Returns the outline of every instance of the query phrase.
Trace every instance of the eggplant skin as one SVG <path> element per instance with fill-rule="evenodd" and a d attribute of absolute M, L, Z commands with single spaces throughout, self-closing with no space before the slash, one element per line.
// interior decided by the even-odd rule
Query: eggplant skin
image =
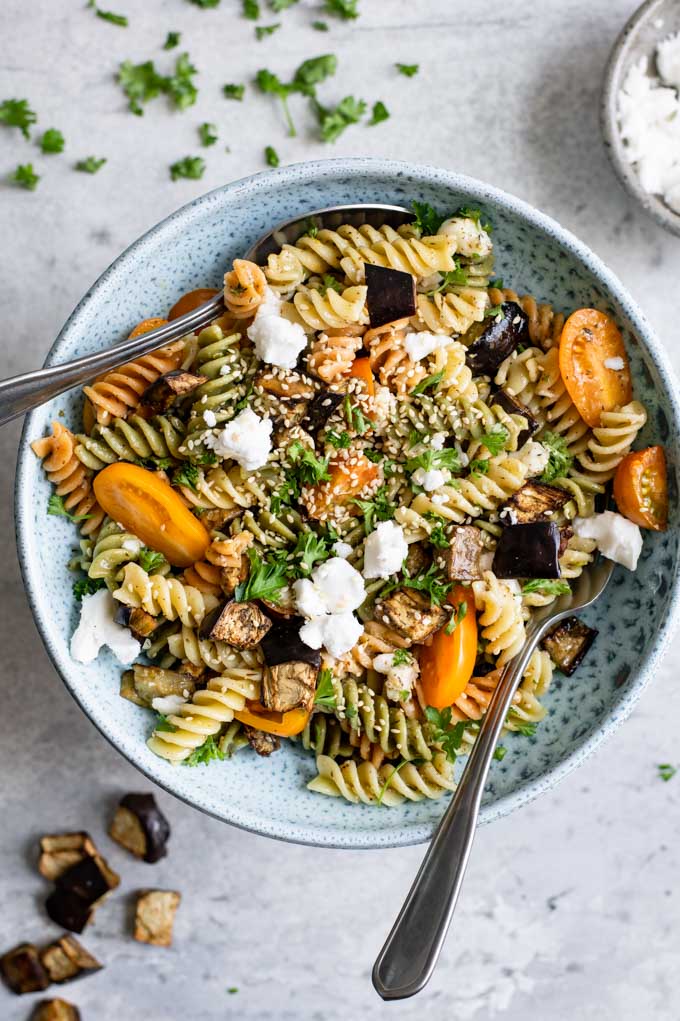
<path fill-rule="evenodd" d="M 328 420 L 342 402 L 344 395 L 324 389 L 315 395 L 308 405 L 303 422 L 305 428 L 314 435 L 326 426 Z"/>
<path fill-rule="evenodd" d="M 559 562 L 560 532 L 555 522 L 533 522 L 521 524 L 509 525 L 503 529 L 495 551 L 492 567 L 493 573 L 500 579 L 528 578 L 554 579 L 562 577 Z"/>
<path fill-rule="evenodd" d="M 493 375 L 504 360 L 521 344 L 529 346 L 530 341 L 527 315 L 519 305 L 514 302 L 504 302 L 501 306 L 501 315 L 486 319 L 480 324 L 475 323 L 460 339 L 467 346 L 466 359 L 468 365 L 475 375 Z"/>
<path fill-rule="evenodd" d="M 415 279 L 410 273 L 365 263 L 365 276 L 367 288 L 367 305 L 371 329 L 405 318 L 410 318 L 416 314 L 416 296 Z"/>
<path fill-rule="evenodd" d="M 589 627 L 576 616 L 571 616 L 564 620 L 543 639 L 541 645 L 550 655 L 559 670 L 567 676 L 571 676 L 583 660 L 599 632 L 595 629 Z"/>
<path fill-rule="evenodd" d="M 93 912 L 91 905 L 76 894 L 63 889 L 56 888 L 46 899 L 45 908 L 50 919 L 63 928 L 76 933 L 81 933 L 90 920 Z"/>
<path fill-rule="evenodd" d="M 270 667 L 294 661 L 306 663 L 318 669 L 321 661 L 321 655 L 320 650 L 313 649 L 305 644 L 300 638 L 299 632 L 304 623 L 304 619 L 298 616 L 290 618 L 275 620 L 268 632 L 261 641 L 260 646 L 263 653 L 266 665 Z"/>
<path fill-rule="evenodd" d="M 147 863 L 155 863 L 167 855 L 167 843 L 171 834 L 170 824 L 159 808 L 153 795 L 149 793 L 136 794 L 131 793 L 126 795 L 119 801 L 119 807 L 109 830 L 111 837 Z M 136 822 L 141 833 L 130 832 Z M 141 835 L 141 841 L 134 838 Z"/>

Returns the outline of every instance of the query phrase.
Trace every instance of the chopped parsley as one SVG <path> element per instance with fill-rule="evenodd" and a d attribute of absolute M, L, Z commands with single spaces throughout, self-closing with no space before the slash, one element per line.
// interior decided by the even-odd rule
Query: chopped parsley
<path fill-rule="evenodd" d="M 271 35 L 281 27 L 281 23 L 275 23 L 268 26 L 256 26 L 255 30 L 256 38 L 259 40 Z"/>
<path fill-rule="evenodd" d="M 198 483 L 200 479 L 200 472 L 198 467 L 194 464 L 186 462 L 174 471 L 172 478 L 173 485 L 180 486 L 184 486 L 196 492 Z"/>
<path fill-rule="evenodd" d="M 73 585 L 73 594 L 76 599 L 80 601 L 83 597 L 94 593 L 106 585 L 105 579 L 101 578 L 95 578 L 85 577 L 75 581 Z"/>
<path fill-rule="evenodd" d="M 174 181 L 181 178 L 192 179 L 199 179 L 203 176 L 205 169 L 205 162 L 203 158 L 199 156 L 188 156 L 170 165 L 170 177 Z"/>
<path fill-rule="evenodd" d="M 4 124 L 11 127 L 18 127 L 21 131 L 25 138 L 29 138 L 29 127 L 37 121 L 37 116 L 33 110 L 29 107 L 28 100 L 24 99 L 8 99 L 0 103 L 0 123 Z"/>
<path fill-rule="evenodd" d="M 419 64 L 412 64 L 396 63 L 395 65 L 399 73 L 409 78 L 414 77 L 419 71 Z"/>
<path fill-rule="evenodd" d="M 275 13 L 279 13 L 287 9 L 295 4 L 299 2 L 299 0 L 269 0 L 270 6 Z"/>
<path fill-rule="evenodd" d="M 227 990 L 228 994 L 235 994 L 239 992 L 238 987 L 229 987 Z"/>
<path fill-rule="evenodd" d="M 408 459 L 405 464 L 406 471 L 412 473 L 421 467 L 424 471 L 436 470 L 448 470 L 455 472 L 460 471 L 460 456 L 457 448 L 445 448 L 438 450 L 428 448 L 421 453 Z"/>
<path fill-rule="evenodd" d="M 75 165 L 75 170 L 91 174 L 96 174 L 107 161 L 107 158 L 97 158 L 93 156 L 90 156 L 86 158 L 78 161 Z"/>
<path fill-rule="evenodd" d="M 65 144 L 65 140 L 63 135 L 58 129 L 50 128 L 43 133 L 40 144 L 41 150 L 44 154 L 57 154 L 63 152 Z"/>
<path fill-rule="evenodd" d="M 462 267 L 458 266 L 452 271 L 446 271 L 440 274 L 442 279 L 437 287 L 426 293 L 431 296 L 444 291 L 450 286 L 465 286 L 468 281 L 467 273 Z"/>
<path fill-rule="evenodd" d="M 300 573 L 304 576 L 309 575 L 316 563 L 322 563 L 330 557 L 331 552 L 324 538 L 311 531 L 299 533 L 295 546 L 290 557 L 286 557 L 288 574 L 293 575 Z"/>
<path fill-rule="evenodd" d="M 121 27 L 128 27 L 129 22 L 127 16 L 118 14 L 108 11 L 101 10 L 96 4 L 94 0 L 89 0 L 88 7 L 94 10 L 97 17 L 108 22 Z"/>
<path fill-rule="evenodd" d="M 206 147 L 211 146 L 217 142 L 218 138 L 217 131 L 217 127 L 214 123 L 208 122 L 204 122 L 199 127 L 199 136 L 202 144 Z"/>
<path fill-rule="evenodd" d="M 223 93 L 226 98 L 232 99 L 238 101 L 242 101 L 245 93 L 245 85 L 241 84 L 229 83 L 223 86 Z"/>
<path fill-rule="evenodd" d="M 257 20 L 260 15 L 260 8 L 257 0 L 243 0 L 243 16 L 250 20 Z"/>
<path fill-rule="evenodd" d="M 204 9 L 208 9 L 217 7 L 221 0 L 190 0 L 193 4 L 200 7 Z"/>
<path fill-rule="evenodd" d="M 467 615 L 467 601 L 462 601 L 452 613 L 450 619 L 445 628 L 445 633 L 448 635 L 452 634 L 456 628 Z"/>
<path fill-rule="evenodd" d="M 351 438 L 348 432 L 343 431 L 339 434 L 332 430 L 328 430 L 325 434 L 325 440 L 337 449 L 345 449 L 349 448 L 351 442 Z M 372 460 L 371 456 L 368 460 Z M 376 452 L 371 451 L 372 454 Z M 364 452 L 368 455 L 368 452 Z"/>
<path fill-rule="evenodd" d="M 489 459 L 474 459 L 469 463 L 470 476 L 477 476 L 488 474 L 490 463 Z"/>
<path fill-rule="evenodd" d="M 431 729 L 431 740 L 439 745 L 449 761 L 455 762 L 462 743 L 465 731 L 470 722 L 469 720 L 463 720 L 453 724 L 451 722 L 452 710 L 450 706 L 440 710 L 428 705 L 425 709 L 425 715 Z"/>
<path fill-rule="evenodd" d="M 266 562 L 259 557 L 255 551 L 251 549 L 247 551 L 250 563 L 250 571 L 247 579 L 236 587 L 234 595 L 235 601 L 244 602 L 256 599 L 265 599 L 275 603 L 279 601 L 281 590 L 287 585 L 287 568 L 285 563 L 277 562 Z"/>
<path fill-rule="evenodd" d="M 414 220 L 413 225 L 415 229 L 419 231 L 421 236 L 432 236 L 436 234 L 444 219 L 430 204 L 413 201 L 412 206 L 414 213 Z"/>
<path fill-rule="evenodd" d="M 276 168 L 280 165 L 280 158 L 276 150 L 269 144 L 264 150 L 265 160 L 268 166 Z"/>
<path fill-rule="evenodd" d="M 318 458 L 311 449 L 299 441 L 295 441 L 288 447 L 287 454 L 289 460 L 296 469 L 296 474 L 303 484 L 312 485 L 330 479 L 328 471 L 329 458 Z"/>
<path fill-rule="evenodd" d="M 432 528 L 429 534 L 428 538 L 431 545 L 438 549 L 446 549 L 449 545 L 449 541 L 446 535 L 443 524 L 440 519 Z"/>
<path fill-rule="evenodd" d="M 161 94 L 167 88 L 167 78 L 158 73 L 152 60 L 134 65 L 129 59 L 120 65 L 117 79 L 129 101 L 129 110 L 137 116 L 143 116 L 142 105 Z"/>
<path fill-rule="evenodd" d="M 393 653 L 392 664 L 395 667 L 412 663 L 412 656 L 406 649 L 398 649 Z"/>
<path fill-rule="evenodd" d="M 432 389 L 436 390 L 443 378 L 444 374 L 444 370 L 441 371 L 426 377 L 411 391 L 413 396 L 424 394 L 427 390 Z"/>
<path fill-rule="evenodd" d="M 376 101 L 373 106 L 371 118 L 368 123 L 369 126 L 374 126 L 390 118 L 390 114 L 385 105 L 382 101 Z"/>
<path fill-rule="evenodd" d="M 482 222 L 482 210 L 465 206 L 460 206 L 452 216 L 467 218 L 473 220 L 480 229 L 489 233 L 493 230 L 492 226 L 490 222 Z"/>
<path fill-rule="evenodd" d="M 210 735 L 204 743 L 197 748 L 193 750 L 189 757 L 182 761 L 182 765 L 192 767 L 200 765 L 208 765 L 212 760 L 225 760 L 225 754 L 221 750 L 215 741 L 214 736 Z"/>
<path fill-rule="evenodd" d="M 312 28 L 318 31 L 324 32 L 328 32 L 329 28 L 328 24 L 324 21 L 317 20 L 312 22 Z"/>
<path fill-rule="evenodd" d="M 522 590 L 522 594 L 537 593 L 556 596 L 567 594 L 571 591 L 568 581 L 560 579 L 555 580 L 538 578 L 530 580 L 523 585 Z"/>
<path fill-rule="evenodd" d="M 523 719 L 515 709 L 510 709 L 508 716 L 508 721 L 512 723 L 516 731 L 524 736 L 529 737 L 534 737 L 538 726 L 537 722 L 528 722 Z"/>
<path fill-rule="evenodd" d="M 181 40 L 181 33 L 173 31 L 168 31 L 163 47 L 164 50 L 169 50 L 174 48 L 178 46 Z"/>
<path fill-rule="evenodd" d="M 169 721 L 166 715 L 161 713 L 157 713 L 156 721 L 154 726 L 154 730 L 162 732 L 175 732 L 178 728 Z"/>
<path fill-rule="evenodd" d="M 441 569 L 434 562 L 428 569 L 411 576 L 405 566 L 402 570 L 403 577 L 387 584 L 380 591 L 381 598 L 398 588 L 409 588 L 426 593 L 430 598 L 430 603 L 439 606 L 446 598 L 453 586 L 453 582 L 447 580 Z"/>
<path fill-rule="evenodd" d="M 346 395 L 343 402 L 343 409 L 348 426 L 360 435 L 364 435 L 373 425 L 372 420 L 366 418 L 360 408 L 352 404 L 349 395 Z"/>
<path fill-rule="evenodd" d="M 489 284 L 489 288 L 498 289 L 503 289 L 503 278 L 496 278 L 491 280 Z"/>
<path fill-rule="evenodd" d="M 343 287 L 340 281 L 336 277 L 329 273 L 325 273 L 322 277 L 322 286 L 318 289 L 322 295 L 325 295 L 328 290 L 333 290 L 339 293 L 342 293 Z"/>
<path fill-rule="evenodd" d="M 177 58 L 174 75 L 167 79 L 166 90 L 177 108 L 182 110 L 194 104 L 198 95 L 198 91 L 193 81 L 193 77 L 199 72 L 191 63 L 188 53 L 183 53 Z"/>
<path fill-rule="evenodd" d="M 498 761 L 502 761 L 507 753 L 507 749 L 504 745 L 500 745 L 496 747 L 494 753 L 493 758 Z"/>
<path fill-rule="evenodd" d="M 12 176 L 12 180 L 21 187 L 34 192 L 40 179 L 40 175 L 36 174 L 32 164 L 28 164 L 18 165 Z"/>
<path fill-rule="evenodd" d="M 142 570 L 149 574 L 158 573 L 162 568 L 166 566 L 167 562 L 164 555 L 147 547 L 143 547 L 138 553 L 137 561 Z"/>
<path fill-rule="evenodd" d="M 479 439 L 480 443 L 494 456 L 498 454 L 504 449 L 509 437 L 508 430 L 503 426 L 498 424 L 489 432 L 482 435 Z"/>
<path fill-rule="evenodd" d="M 328 13 L 336 15 L 344 20 L 352 20 L 359 17 L 359 12 L 357 8 L 358 4 L 358 0 L 325 0 L 325 4 L 323 10 Z"/>
<path fill-rule="evenodd" d="M 77 515 L 71 514 L 65 506 L 63 497 L 54 494 L 49 497 L 47 511 L 48 515 L 58 516 L 62 516 L 73 522 L 89 519 L 93 515 Z"/>
<path fill-rule="evenodd" d="M 319 672 L 314 704 L 325 708 L 336 709 L 337 699 L 332 679 L 332 671 L 329 669 L 323 669 Z"/>
<path fill-rule="evenodd" d="M 660 779 L 666 782 L 670 781 L 677 773 L 677 768 L 671 764 L 667 763 L 657 765 L 657 768 Z"/>
<path fill-rule="evenodd" d="M 364 517 L 364 527 L 365 535 L 368 536 L 374 529 L 376 521 L 385 521 L 393 518 L 396 508 L 390 501 L 388 492 L 386 486 L 382 486 L 371 500 L 367 500 L 353 499 L 351 502 L 357 505 L 361 510 Z"/>
<path fill-rule="evenodd" d="M 346 96 L 334 107 L 325 107 L 315 99 L 311 102 L 319 123 L 321 141 L 329 143 L 334 142 L 350 125 L 358 122 L 364 114 L 367 106 L 364 100 L 358 100 L 352 96 Z"/>
<path fill-rule="evenodd" d="M 544 432 L 540 439 L 541 444 L 549 450 L 549 460 L 539 480 L 547 484 L 566 476 L 572 464 L 573 459 L 569 451 L 564 437 L 552 431 Z"/>
<path fill-rule="evenodd" d="M 492 306 L 484 310 L 484 318 L 494 318 L 497 320 L 501 320 L 503 316 L 503 309 L 502 305 L 495 305 L 497 306 Z"/>

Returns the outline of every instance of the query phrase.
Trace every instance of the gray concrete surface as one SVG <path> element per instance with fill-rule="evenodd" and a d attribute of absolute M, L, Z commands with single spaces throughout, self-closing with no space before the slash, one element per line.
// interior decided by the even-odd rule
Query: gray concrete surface
<path fill-rule="evenodd" d="M 384 1006 L 370 988 L 370 966 L 421 858 L 422 848 L 355 854 L 282 845 L 227 828 L 162 794 L 159 799 L 174 825 L 171 857 L 155 868 L 132 862 L 102 834 L 109 806 L 121 792 L 148 786 L 91 727 L 60 683 L 43 650 L 26 603 L 13 546 L 11 495 L 19 425 L 2 430 L 2 682 L 0 860 L 0 948 L 24 939 L 44 941 L 57 932 L 40 912 L 44 886 L 33 865 L 36 834 L 66 827 L 90 829 L 124 875 L 124 887 L 99 914 L 84 940 L 106 964 L 105 971 L 62 992 L 81 1006 L 84 1021 L 270 1019 L 454 1018 L 461 1021 L 676 1020 L 680 1015 L 680 914 L 678 903 L 680 775 L 665 785 L 656 776 L 656 763 L 679 760 L 677 642 L 630 721 L 585 766 L 542 800 L 480 833 L 459 910 L 439 970 L 418 1000 Z M 0 177 L 30 158 L 43 177 L 35 194 L 0 184 L 2 375 L 36 366 L 83 291 L 129 242 L 180 204 L 225 181 L 263 168 L 262 147 L 275 144 L 284 160 L 369 153 L 449 166 L 497 184 L 556 216 L 607 261 L 642 304 L 677 365 L 678 243 L 631 205 L 606 163 L 597 128 L 598 94 L 608 48 L 634 6 L 633 0 L 493 0 L 463 4 L 430 0 L 361 0 L 362 17 L 322 35 L 306 27 L 319 10 L 305 0 L 283 15 L 280 33 L 258 44 L 234 0 L 208 11 L 182 0 L 106 0 L 104 7 L 129 14 L 132 25 L 123 30 L 96 18 L 82 0 L 4 0 L 0 9 L 0 97 L 28 97 L 44 127 L 57 126 L 68 139 L 65 156 L 44 156 L 16 133 L 0 128 Z M 300 138 L 286 139 L 275 103 L 252 94 L 243 106 L 220 98 L 221 83 L 248 80 L 261 65 L 289 73 L 303 58 L 330 50 L 338 54 L 341 67 L 329 95 L 357 94 L 387 102 L 393 117 L 377 128 L 352 128 L 333 148 L 315 143 L 299 102 Z M 160 48 L 168 30 L 178 30 L 201 75 L 199 104 L 180 116 L 158 99 L 141 119 L 129 116 L 112 76 L 119 60 L 155 58 L 163 68 L 170 59 Z M 171 951 L 136 945 L 128 937 L 128 895 L 146 884 L 180 888 L 183 898 Z M 204 119 L 220 125 L 220 144 L 207 151 L 208 171 L 202 181 L 170 183 L 167 166 L 197 148 L 196 127 Z M 0 1017 L 12 1021 L 27 1019 L 34 998 L 16 998 L 0 989 Z M 110 161 L 95 178 L 73 172 L 73 162 L 92 153 Z M 394 74 L 393 61 L 420 62 L 422 73 L 411 81 Z"/>

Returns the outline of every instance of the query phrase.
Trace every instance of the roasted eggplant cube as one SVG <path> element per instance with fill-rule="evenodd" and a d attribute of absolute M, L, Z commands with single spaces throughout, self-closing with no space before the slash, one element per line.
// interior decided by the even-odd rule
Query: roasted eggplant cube
<path fill-rule="evenodd" d="M 0 959 L 0 972 L 4 981 L 10 990 L 18 995 L 45 990 L 50 984 L 49 978 L 40 960 L 37 947 L 33 944 L 23 943 L 4 954 Z"/>
<path fill-rule="evenodd" d="M 408 553 L 404 565 L 404 567 L 410 577 L 425 571 L 431 566 L 432 560 L 431 552 L 425 544 L 420 542 L 410 543 L 408 549 Z"/>
<path fill-rule="evenodd" d="M 42 1001 L 36 1005 L 29 1021 L 81 1021 L 81 1015 L 78 1008 L 64 1000 L 60 999 L 52 999 Z"/>
<path fill-rule="evenodd" d="M 559 670 L 567 676 L 571 676 L 583 660 L 599 632 L 595 629 L 591 628 L 574 616 L 567 618 L 563 621 L 542 640 L 542 646 L 550 655 Z"/>
<path fill-rule="evenodd" d="M 473 525 L 462 525 L 452 528 L 449 548 L 444 552 L 443 557 L 447 577 L 453 581 L 468 582 L 482 578 L 480 562 L 481 555 L 484 549 L 484 540 L 481 530 Z"/>
<path fill-rule="evenodd" d="M 139 894 L 137 899 L 134 934 L 136 940 L 158 946 L 171 946 L 175 915 L 181 899 L 180 893 L 174 891 L 150 890 Z"/>
<path fill-rule="evenodd" d="M 48 916 L 58 925 L 72 932 L 81 933 L 89 922 L 93 913 L 93 907 L 79 896 L 66 890 L 57 888 L 46 898 L 45 907 Z"/>
<path fill-rule="evenodd" d="M 319 431 L 325 427 L 329 419 L 343 401 L 343 394 L 333 392 L 325 389 L 315 394 L 308 406 L 304 422 L 305 427 L 312 435 L 316 435 Z"/>
<path fill-rule="evenodd" d="M 533 416 L 527 407 L 516 398 L 500 387 L 492 394 L 489 404 L 493 407 L 494 403 L 498 405 L 506 412 L 511 415 L 519 415 L 525 418 L 527 425 L 525 429 L 521 430 L 517 437 L 517 447 L 520 448 L 539 429 L 539 423 Z"/>
<path fill-rule="evenodd" d="M 84 859 L 64 872 L 57 880 L 57 888 L 77 896 L 90 905 L 95 904 L 120 884 L 120 877 L 111 869 L 100 855 Z"/>
<path fill-rule="evenodd" d="M 535 522 L 527 524 L 516 524 L 505 527 L 499 538 L 491 568 L 498 578 L 508 579 L 521 578 L 557 578 L 561 576 L 559 561 L 560 531 L 555 522 Z"/>
<path fill-rule="evenodd" d="M 409 273 L 369 264 L 365 264 L 365 276 L 367 288 L 367 305 L 371 329 L 405 318 L 410 318 L 416 314 L 416 295 L 415 278 Z"/>
<path fill-rule="evenodd" d="M 263 674 L 262 691 L 262 701 L 265 707 L 271 711 L 284 713 L 300 707 L 310 711 L 313 705 L 318 671 L 316 667 L 304 661 L 290 661 L 266 667 Z"/>
<path fill-rule="evenodd" d="M 299 631 L 305 622 L 303 618 L 297 616 L 274 621 L 271 628 L 260 643 L 265 662 L 269 667 L 284 663 L 294 661 L 300 661 L 312 665 L 317 671 L 320 665 L 321 657 L 320 650 L 313 649 L 305 644 L 300 638 Z"/>
<path fill-rule="evenodd" d="M 126 627 L 130 630 L 134 637 L 143 643 L 159 627 L 160 621 L 146 611 L 140 608 L 135 608 L 121 604 L 118 609 L 116 615 L 116 622 Z"/>
<path fill-rule="evenodd" d="M 100 970 L 102 966 L 99 961 L 86 950 L 75 937 L 66 935 L 48 946 L 41 953 L 41 960 L 52 982 L 57 983 L 62 983 L 86 976 Z"/>
<path fill-rule="evenodd" d="M 49 834 L 42 837 L 40 841 L 40 856 L 38 866 L 39 873 L 49 880 L 55 881 L 68 869 L 82 860 L 86 857 L 93 857 L 97 855 L 97 849 L 87 832 L 75 832 L 60 834 Z"/>
<path fill-rule="evenodd" d="M 530 481 L 525 483 L 510 499 L 504 507 L 512 509 L 514 523 L 523 524 L 547 520 L 561 510 L 570 498 L 570 494 L 564 489 L 537 482 Z"/>
<path fill-rule="evenodd" d="M 217 607 L 204 618 L 198 633 L 201 638 L 224 642 L 238 649 L 249 649 L 258 646 L 273 624 L 255 602 L 239 602 L 232 600 Z"/>
<path fill-rule="evenodd" d="M 165 413 L 179 399 L 190 394 L 208 380 L 206 376 L 198 375 L 182 370 L 174 370 L 161 376 L 142 393 L 141 405 L 156 413 Z"/>
<path fill-rule="evenodd" d="M 134 689 L 142 705 L 149 707 L 155 698 L 176 695 L 183 697 L 191 697 L 197 685 L 189 677 L 182 673 L 157 667 L 134 664 L 132 671 Z"/>
<path fill-rule="evenodd" d="M 111 838 L 139 858 L 149 863 L 155 863 L 167 854 L 167 844 L 171 831 L 169 823 L 159 808 L 152 794 L 127 794 L 121 799 L 109 828 Z"/>
<path fill-rule="evenodd" d="M 279 738 L 272 734 L 247 726 L 245 726 L 244 731 L 249 744 L 259 756 L 267 757 L 276 751 L 280 749 L 280 742 Z"/>
<path fill-rule="evenodd" d="M 505 302 L 500 306 L 501 310 L 499 315 L 487 318 L 481 323 L 475 323 L 460 339 L 467 347 L 466 362 L 475 375 L 483 374 L 493 376 L 500 365 L 520 344 L 530 345 L 528 318 L 520 306 L 513 302 Z"/>
<path fill-rule="evenodd" d="M 449 616 L 442 608 L 433 604 L 421 593 L 403 587 L 375 604 L 375 618 L 395 630 L 411 644 L 417 644 L 422 642 L 445 624 Z"/>
<path fill-rule="evenodd" d="M 314 395 L 314 387 L 310 380 L 303 377 L 297 373 L 286 370 L 271 371 L 267 370 L 257 374 L 253 380 L 254 386 L 260 388 L 266 392 L 285 400 L 302 400 L 307 401 L 312 399 Z"/>

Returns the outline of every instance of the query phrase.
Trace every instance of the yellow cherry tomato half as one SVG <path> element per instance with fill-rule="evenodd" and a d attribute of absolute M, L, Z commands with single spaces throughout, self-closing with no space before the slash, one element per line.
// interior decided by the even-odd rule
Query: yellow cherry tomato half
<path fill-rule="evenodd" d="M 234 712 L 234 717 L 242 723 L 246 725 L 265 732 L 284 737 L 292 736 L 301 733 L 304 729 L 311 713 L 302 707 L 294 709 L 284 713 L 270 711 L 258 702 L 248 702 L 246 708 Z"/>
<path fill-rule="evenodd" d="M 473 672 L 477 654 L 477 625 L 473 592 L 469 586 L 457 585 L 449 595 L 447 602 L 454 607 L 457 615 L 461 616 L 461 606 L 465 603 L 465 613 L 450 634 L 446 634 L 446 627 L 441 628 L 434 636 L 430 645 L 421 647 L 419 656 L 421 688 L 427 704 L 438 709 L 449 707 L 464 691 Z"/>

